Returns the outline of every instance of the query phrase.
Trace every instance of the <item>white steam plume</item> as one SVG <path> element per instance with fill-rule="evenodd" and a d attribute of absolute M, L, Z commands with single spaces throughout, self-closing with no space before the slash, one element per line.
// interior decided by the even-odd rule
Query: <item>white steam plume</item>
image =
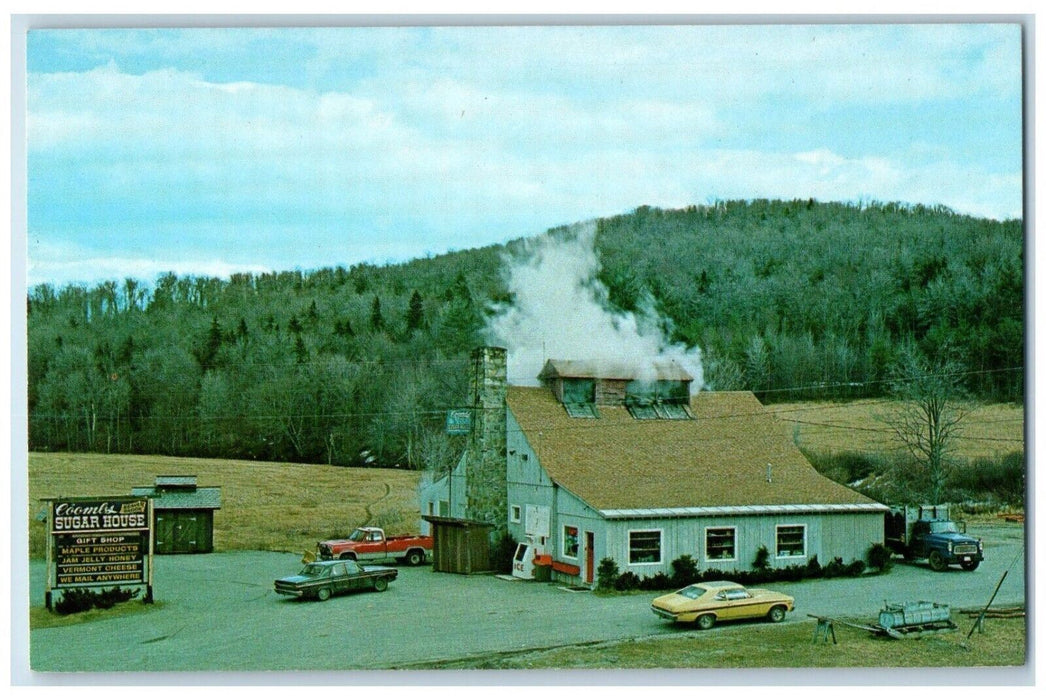
<path fill-rule="evenodd" d="M 604 362 L 634 367 L 639 378 L 658 363 L 674 360 L 693 376 L 692 393 L 704 386 L 700 349 L 670 342 L 667 336 L 670 320 L 659 317 L 650 299 L 640 313 L 620 312 L 609 309 L 607 288 L 597 277 L 600 267 L 594 244 L 596 228 L 594 222 L 575 225 L 567 236 L 544 235 L 528 242 L 522 256 L 505 259 L 507 283 L 514 300 L 513 304 L 499 306 L 487 326 L 488 342 L 508 349 L 508 382 L 518 385 L 537 385 L 537 376 L 548 359 Z"/>

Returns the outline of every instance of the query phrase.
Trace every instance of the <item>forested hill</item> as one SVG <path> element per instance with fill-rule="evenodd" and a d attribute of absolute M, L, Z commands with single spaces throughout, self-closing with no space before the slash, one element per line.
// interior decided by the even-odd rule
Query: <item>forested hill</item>
<path fill-rule="evenodd" d="M 129 279 L 94 286 L 34 287 L 28 294 L 29 449 L 131 452 L 349 464 L 446 466 L 459 450 L 443 432 L 444 411 L 464 401 L 467 352 L 481 342 L 490 304 L 510 302 L 502 269 L 503 256 L 524 246 L 515 242 L 396 264 L 235 276 L 227 280 L 166 274 L 151 282 Z M 703 349 L 706 381 L 715 389 L 753 389 L 766 401 L 881 395 L 899 346 L 913 342 L 931 359 L 960 361 L 968 391 L 985 401 L 1023 400 L 1024 311 L 1023 230 L 1021 221 L 998 222 L 958 215 L 942 208 L 821 203 L 813 201 L 725 202 L 673 211 L 642 207 L 630 214 L 598 220 L 595 241 L 611 303 L 620 310 L 635 310 L 650 296 L 669 323 L 673 339 Z"/>

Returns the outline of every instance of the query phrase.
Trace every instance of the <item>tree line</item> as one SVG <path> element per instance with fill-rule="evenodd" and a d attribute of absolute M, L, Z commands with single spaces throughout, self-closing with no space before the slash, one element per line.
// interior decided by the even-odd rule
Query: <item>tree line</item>
<path fill-rule="evenodd" d="M 502 273 L 503 258 L 522 249 L 521 240 L 402 263 L 235 275 L 226 279 L 163 274 L 150 285 L 132 278 L 95 285 L 35 286 L 27 292 L 29 449 L 164 454 L 359 465 L 445 468 L 461 449 L 444 430 L 445 411 L 465 402 L 468 352 L 480 343 L 491 306 L 511 302 Z M 633 312 L 652 299 L 677 342 L 700 346 L 704 352 L 706 380 L 714 389 L 752 389 L 765 401 L 885 395 L 901 347 L 916 348 L 932 361 L 961 367 L 963 389 L 985 401 L 1023 401 L 1023 223 L 969 218 L 941 208 L 759 200 L 722 202 L 672 211 L 645 207 L 597 222 L 596 244 L 612 305 Z"/>

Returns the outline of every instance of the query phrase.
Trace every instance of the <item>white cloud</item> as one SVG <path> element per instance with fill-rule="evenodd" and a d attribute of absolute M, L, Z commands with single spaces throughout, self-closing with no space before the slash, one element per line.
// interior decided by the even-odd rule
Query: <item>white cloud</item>
<path fill-rule="evenodd" d="M 206 269 L 244 269 L 262 259 L 266 267 L 343 263 L 366 259 L 415 255 L 538 233 L 548 227 L 628 211 L 643 203 L 671 208 L 721 198 L 773 197 L 941 203 L 966 213 L 997 217 L 1021 215 L 1021 174 L 984 166 L 979 144 L 956 140 L 945 130 L 909 138 L 900 120 L 888 143 L 846 141 L 850 125 L 825 118 L 819 131 L 809 129 L 810 116 L 851 111 L 934 123 L 933 100 L 999 99 L 1000 115 L 1020 114 L 1019 42 L 1013 26 L 785 27 L 651 27 L 469 28 L 335 31 L 83 33 L 89 52 L 113 59 L 90 71 L 31 74 L 28 83 L 30 166 L 30 195 L 41 207 L 30 216 L 34 242 L 80 230 L 101 257 L 141 269 L 181 256 Z M 263 83 L 265 60 L 286 61 L 310 75 L 299 85 Z M 32 276 L 71 274 L 81 259 L 42 258 L 34 243 Z M 204 78 L 226 56 L 249 62 L 242 71 L 256 80 Z M 118 64 L 147 53 L 170 67 L 130 74 Z M 258 47 L 271 44 L 275 59 L 259 54 Z M 195 65 L 193 48 L 206 55 Z"/>

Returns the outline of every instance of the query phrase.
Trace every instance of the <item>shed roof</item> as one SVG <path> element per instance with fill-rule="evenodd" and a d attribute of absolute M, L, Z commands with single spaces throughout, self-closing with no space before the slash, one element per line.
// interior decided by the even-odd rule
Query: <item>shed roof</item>
<path fill-rule="evenodd" d="M 197 477 L 194 475 L 161 475 L 156 477 L 155 484 L 157 488 L 165 487 L 170 488 L 188 488 L 195 489 L 197 486 Z"/>
<path fill-rule="evenodd" d="M 700 392 L 691 398 L 690 407 L 695 420 L 636 420 L 624 406 L 600 406 L 599 418 L 572 419 L 548 389 L 511 386 L 506 402 L 550 478 L 608 517 L 683 516 L 746 508 L 816 511 L 882 510 L 883 505 L 819 474 L 794 445 L 775 418 L 751 392 Z"/>
<path fill-rule="evenodd" d="M 154 498 L 154 508 L 158 510 L 192 510 L 221 509 L 221 487 L 201 487 L 191 490 L 166 490 L 153 486 L 148 487 L 132 487 L 132 495 Z"/>
<path fill-rule="evenodd" d="M 639 379 L 652 380 L 692 381 L 693 377 L 680 365 L 674 361 L 655 361 L 646 365 L 614 361 L 588 360 L 579 361 L 549 359 L 537 377 L 544 380 L 556 377 L 565 378 L 593 378 L 627 380 Z"/>

